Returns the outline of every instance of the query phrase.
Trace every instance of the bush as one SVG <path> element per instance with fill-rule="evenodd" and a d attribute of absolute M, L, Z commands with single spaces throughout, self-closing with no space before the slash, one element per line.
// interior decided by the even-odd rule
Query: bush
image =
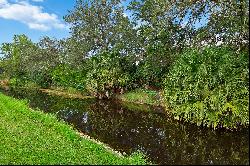
<path fill-rule="evenodd" d="M 165 75 L 168 71 L 169 67 L 173 60 L 173 57 L 165 50 L 161 47 L 157 47 L 153 49 L 152 48 L 148 49 L 146 55 L 137 67 L 135 75 L 133 77 L 135 82 L 139 84 L 139 87 L 144 87 L 148 86 L 157 88 L 161 88 L 164 77 L 161 76 Z"/>
<path fill-rule="evenodd" d="M 249 68 L 248 70 L 249 60 L 248 53 L 243 53 L 237 54 L 229 49 L 227 48 L 222 48 L 210 47 L 212 48 L 207 48 L 201 51 L 195 50 L 189 50 L 182 54 L 172 67 L 170 72 L 165 82 L 165 96 L 167 104 L 172 110 L 173 113 L 176 118 L 196 123 L 197 125 L 210 126 L 214 128 L 222 127 L 229 128 L 236 128 L 240 125 L 249 125 L 249 81 Z"/>
<path fill-rule="evenodd" d="M 90 69 L 89 70 L 87 74 L 86 84 L 86 88 L 91 94 L 100 98 L 109 98 L 112 94 L 117 92 L 121 92 L 123 88 L 127 87 L 126 86 L 129 82 L 129 74 L 125 71 L 123 69 L 122 65 L 123 57 L 116 53 L 103 53 L 103 54 L 96 56 L 92 57 L 89 62 Z"/>
<path fill-rule="evenodd" d="M 85 84 L 86 76 L 85 72 L 84 72 L 80 70 L 73 69 L 66 65 L 58 65 L 52 72 L 52 76 L 53 84 L 57 86 L 68 87 L 75 88 L 78 90 L 83 91 L 85 88 Z"/>

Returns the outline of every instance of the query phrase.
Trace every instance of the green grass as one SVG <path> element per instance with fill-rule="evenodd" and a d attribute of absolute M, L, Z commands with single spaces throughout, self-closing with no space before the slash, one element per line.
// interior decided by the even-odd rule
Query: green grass
<path fill-rule="evenodd" d="M 73 89 L 66 89 L 66 90 L 62 88 L 57 87 L 57 88 L 52 87 L 54 88 L 52 89 L 39 89 L 43 92 L 53 96 L 53 95 L 56 96 L 62 96 L 66 98 L 74 98 L 83 99 L 90 98 L 94 98 L 94 96 L 90 96 L 85 93 L 84 95 L 84 93 L 72 88 Z"/>
<path fill-rule="evenodd" d="M 130 156 L 121 156 L 106 148 L 104 145 L 95 143 L 94 141 L 80 136 L 72 127 L 61 121 L 58 121 L 54 115 L 50 114 L 44 114 L 43 112 L 32 110 L 27 106 L 27 102 L 23 100 L 20 101 L 4 95 L 0 93 L 0 164 L 148 164 L 141 153 L 136 153 Z"/>
<path fill-rule="evenodd" d="M 151 90 L 137 89 L 136 90 L 128 92 L 124 94 L 118 96 L 117 98 L 123 101 L 128 102 L 136 103 L 141 104 L 146 104 L 158 106 L 162 104 L 162 99 L 160 93 L 160 92 L 155 91 Z"/>

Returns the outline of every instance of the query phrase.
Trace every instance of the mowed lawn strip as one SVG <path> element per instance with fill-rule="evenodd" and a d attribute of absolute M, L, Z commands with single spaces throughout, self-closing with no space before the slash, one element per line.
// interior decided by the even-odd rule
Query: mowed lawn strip
<path fill-rule="evenodd" d="M 90 140 L 81 137 L 72 127 L 61 121 L 58 121 L 54 115 L 44 113 L 39 111 L 35 111 L 29 108 L 28 107 L 25 101 L 11 98 L 0 93 L 0 164 L 113 164 L 111 165 L 120 164 L 148 164 L 141 154 L 137 153 L 133 155 L 124 157 L 125 156 L 120 156 L 113 152 L 108 150 L 102 145 L 97 144 Z"/>

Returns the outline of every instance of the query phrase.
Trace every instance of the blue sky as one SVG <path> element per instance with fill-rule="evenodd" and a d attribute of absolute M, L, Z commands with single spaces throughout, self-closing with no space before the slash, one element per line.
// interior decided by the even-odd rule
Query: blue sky
<path fill-rule="evenodd" d="M 68 10 L 73 9 L 76 0 L 0 0 L 0 43 L 12 41 L 13 35 L 16 34 L 25 34 L 35 42 L 36 42 L 43 36 L 47 36 L 59 38 L 63 38 L 69 36 L 69 31 L 67 26 L 63 20 L 63 16 L 66 15 Z"/>
<path fill-rule="evenodd" d="M 41 37 L 45 36 L 54 37 L 59 39 L 64 38 L 69 36 L 69 28 L 63 20 L 63 16 L 67 14 L 69 10 L 73 9 L 75 4 L 75 0 L 0 0 L 0 44 L 4 42 L 11 42 L 14 34 L 25 34 L 35 42 L 38 42 Z"/>
<path fill-rule="evenodd" d="M 68 12 L 68 10 L 72 10 L 75 4 L 75 0 L 0 0 L 0 44 L 4 42 L 11 42 L 14 34 L 25 34 L 35 42 L 38 42 L 41 37 L 45 36 L 54 37 L 59 39 L 64 38 L 69 36 L 69 28 L 63 20 L 63 16 L 65 16 Z M 205 23 L 207 18 L 204 17 L 201 23 L 197 23 L 197 27 Z M 123 5 L 126 5 L 132 0 L 126 0 Z M 129 15 L 129 13 L 126 14 Z"/>

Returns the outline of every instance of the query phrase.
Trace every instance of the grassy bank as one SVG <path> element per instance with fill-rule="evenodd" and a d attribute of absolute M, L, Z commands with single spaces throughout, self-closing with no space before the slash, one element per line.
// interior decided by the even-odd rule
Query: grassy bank
<path fill-rule="evenodd" d="M 124 93 L 126 94 L 117 95 L 116 97 L 120 100 L 126 102 L 136 103 L 139 104 L 147 104 L 157 106 L 163 106 L 163 99 L 162 95 L 160 91 L 149 90 L 141 89 L 136 89 L 136 90 L 128 92 Z"/>
<path fill-rule="evenodd" d="M 90 96 L 85 92 L 80 91 L 74 88 L 68 87 L 69 88 L 57 87 L 53 86 L 47 89 L 44 89 L 39 86 L 36 84 L 31 82 L 23 84 L 21 85 L 23 86 L 10 84 L 10 81 L 6 79 L 7 80 L 0 80 L 0 88 L 7 90 L 11 88 L 17 88 L 30 89 L 34 89 L 41 90 L 41 91 L 50 95 L 58 96 L 62 96 L 66 98 L 76 98 L 83 99 L 90 98 L 94 98 L 94 96 Z"/>
<path fill-rule="evenodd" d="M 68 125 L 63 122 L 59 121 L 52 115 L 29 109 L 25 101 L 20 101 L 6 96 L 0 93 L 0 143 L 0 163 L 3 164 L 146 164 L 145 160 L 143 159 L 141 155 L 121 156 L 109 150 L 103 145 L 98 144 L 91 140 L 82 137 Z"/>
<path fill-rule="evenodd" d="M 66 98 L 77 98 L 81 99 L 94 98 L 94 96 L 90 96 L 87 94 L 83 92 L 81 92 L 73 88 L 66 88 L 68 89 L 57 87 L 53 87 L 49 89 L 40 89 L 42 92 L 47 93 L 50 95 L 62 96 Z"/>

